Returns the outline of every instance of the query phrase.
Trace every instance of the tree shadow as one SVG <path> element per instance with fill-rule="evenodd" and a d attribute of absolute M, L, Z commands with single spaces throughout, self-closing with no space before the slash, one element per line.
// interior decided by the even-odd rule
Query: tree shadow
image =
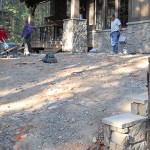
<path fill-rule="evenodd" d="M 67 144 L 85 143 L 89 144 L 94 136 L 96 136 L 100 126 L 102 126 L 101 119 L 121 112 L 115 105 L 123 99 L 123 93 L 129 94 L 142 90 L 141 84 L 145 83 L 147 82 L 140 78 L 134 79 L 140 75 L 139 70 L 146 72 L 145 67 L 139 65 L 138 61 L 141 60 L 141 56 L 134 56 L 134 63 L 133 61 L 133 57 L 117 58 L 113 56 L 99 56 L 93 57 L 89 56 L 88 59 L 86 57 L 77 55 L 73 56 L 65 55 L 65 58 L 61 58 L 59 63 L 62 65 L 60 69 L 57 64 L 51 65 L 45 63 L 46 67 L 40 63 L 36 65 L 26 67 L 31 67 L 31 70 L 36 73 L 37 65 L 40 68 L 38 74 L 39 76 L 35 84 L 29 81 L 33 80 L 30 75 L 26 78 L 31 78 L 21 82 L 21 86 L 23 86 L 24 91 L 18 91 L 15 93 L 9 93 L 5 95 L 6 101 L 2 101 L 0 106 L 2 110 L 0 120 L 1 129 L 0 138 L 0 147 L 12 149 L 13 146 L 23 149 L 47 149 Z M 5 76 L 7 80 L 3 80 L 3 82 L 7 82 L 8 78 L 12 81 L 14 74 L 11 74 L 9 77 Z M 45 98 L 38 96 L 43 92 L 47 93 Z M 45 78 L 40 73 L 42 67 L 43 73 L 48 73 Z M 13 84 L 10 84 L 8 90 L 12 91 L 14 88 Z M 131 87 L 136 82 L 140 82 L 140 85 Z M 122 68 L 117 64 L 121 59 Z M 133 65 L 132 70 L 130 66 L 130 72 L 126 69 L 131 65 Z M 35 101 L 31 106 L 30 103 L 31 100 Z M 23 71 L 27 71 L 24 66 Z M 123 78 L 130 79 L 125 81 Z M 71 62 L 66 60 L 72 59 Z M 22 94 L 22 98 L 18 97 Z M 56 56 L 60 58 L 61 55 Z M 26 106 L 27 103 L 30 107 Z M 125 87 L 127 91 L 124 91 Z"/>

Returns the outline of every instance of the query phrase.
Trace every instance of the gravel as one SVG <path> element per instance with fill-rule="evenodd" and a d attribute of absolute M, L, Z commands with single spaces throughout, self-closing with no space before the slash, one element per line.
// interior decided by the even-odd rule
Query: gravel
<path fill-rule="evenodd" d="M 57 59 L 58 63 L 49 64 L 41 62 L 43 55 L 33 54 L 31 56 L 23 57 L 16 59 L 0 59 L 0 130 L 0 150 L 18 149 L 23 150 L 35 150 L 58 149 L 66 146 L 65 149 L 76 146 L 81 149 L 87 144 L 95 143 L 98 141 L 97 136 L 103 125 L 101 121 L 103 118 L 112 115 L 118 114 L 124 111 L 130 111 L 130 107 L 123 107 L 126 105 L 128 106 L 132 100 L 126 98 L 126 96 L 146 91 L 146 77 L 148 60 L 146 55 L 122 55 L 100 54 L 96 53 L 92 54 L 82 54 L 58 53 L 54 55 Z"/>

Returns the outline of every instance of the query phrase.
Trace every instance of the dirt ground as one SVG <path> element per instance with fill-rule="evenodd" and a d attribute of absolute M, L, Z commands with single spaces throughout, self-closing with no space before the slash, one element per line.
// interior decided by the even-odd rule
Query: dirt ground
<path fill-rule="evenodd" d="M 125 56 L 121 54 L 117 55 L 93 53 L 83 54 L 58 53 L 54 55 L 57 59 L 58 63 L 51 64 L 42 62 L 41 59 L 45 56 L 36 54 L 18 59 L 0 59 L 0 150 L 50 150 L 54 149 L 65 150 L 85 150 L 91 145 L 98 142 L 100 132 L 103 125 L 101 120 L 106 117 L 120 113 L 130 111 L 130 104 L 132 100 L 127 98 L 126 96 L 134 94 L 138 94 L 146 91 L 146 76 L 148 64 L 147 55 L 129 55 Z"/>

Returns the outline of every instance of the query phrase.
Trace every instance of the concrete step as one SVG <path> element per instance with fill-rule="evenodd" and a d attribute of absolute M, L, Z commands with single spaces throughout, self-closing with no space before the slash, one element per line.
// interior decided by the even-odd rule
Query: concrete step
<path fill-rule="evenodd" d="M 122 113 L 124 114 L 120 114 L 118 115 L 112 116 L 102 119 L 102 122 L 107 125 L 123 129 L 124 128 L 126 128 L 134 125 L 141 122 L 145 121 L 147 118 L 148 117 L 138 116 L 140 115 L 135 115 L 131 113 Z"/>
<path fill-rule="evenodd" d="M 145 104 L 148 103 L 148 93 L 146 92 L 143 93 L 134 95 L 135 94 L 127 96 L 127 98 L 132 99 L 133 102 L 141 104 Z"/>
<path fill-rule="evenodd" d="M 131 114 L 132 113 L 136 115 L 145 116 L 145 117 L 149 114 L 147 113 L 148 109 L 148 94 L 149 93 L 145 92 L 140 94 L 135 94 L 127 96 L 125 97 L 130 100 L 131 100 L 130 107 Z"/>

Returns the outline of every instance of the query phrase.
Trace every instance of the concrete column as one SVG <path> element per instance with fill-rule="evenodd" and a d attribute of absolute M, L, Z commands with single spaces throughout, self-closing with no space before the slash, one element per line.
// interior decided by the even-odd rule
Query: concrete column
<path fill-rule="evenodd" d="M 71 17 L 72 19 L 77 18 L 79 18 L 79 10 L 80 4 L 80 0 L 71 0 Z"/>
<path fill-rule="evenodd" d="M 85 19 L 66 19 L 68 20 L 64 20 L 63 31 L 63 35 L 62 44 L 63 42 L 62 49 L 64 51 L 69 51 L 73 53 L 78 53 L 87 52 L 88 48 L 87 41 L 87 20 Z"/>
<path fill-rule="evenodd" d="M 118 13 L 119 9 L 119 5 L 120 1 L 119 0 L 115 0 L 115 15 L 118 19 L 119 16 Z"/>
<path fill-rule="evenodd" d="M 94 25 L 95 18 L 95 14 L 94 10 L 95 12 L 94 7 L 94 0 L 90 0 L 89 5 L 89 25 L 91 25 L 89 26 Z"/>

